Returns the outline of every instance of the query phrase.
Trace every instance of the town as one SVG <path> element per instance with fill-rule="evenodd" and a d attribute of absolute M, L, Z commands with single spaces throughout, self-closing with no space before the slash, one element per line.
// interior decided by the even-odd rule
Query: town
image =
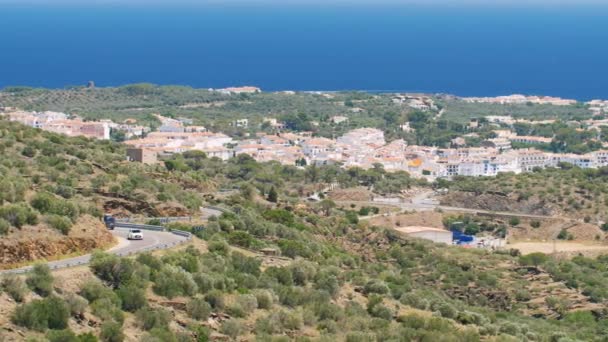
<path fill-rule="evenodd" d="M 495 176 L 499 173 L 515 173 L 530 172 L 537 168 L 557 167 L 566 163 L 582 168 L 596 168 L 608 166 L 608 149 L 602 149 L 584 154 L 564 153 L 553 153 L 534 148 L 534 144 L 551 144 L 552 138 L 537 136 L 522 136 L 515 133 L 510 127 L 517 123 L 532 124 L 551 124 L 557 120 L 531 121 L 527 119 L 515 119 L 510 116 L 487 116 L 482 119 L 494 126 L 493 137 L 482 141 L 479 147 L 466 146 L 466 137 L 477 137 L 475 132 L 453 139 L 450 147 L 408 145 L 406 141 L 399 139 L 387 142 L 382 130 L 367 127 L 353 129 L 335 139 L 313 136 L 312 132 L 290 132 L 285 130 L 285 124 L 272 117 L 264 117 L 262 125 L 272 128 L 274 133 L 256 132 L 237 139 L 220 132 L 210 132 L 205 127 L 193 125 L 190 119 L 176 119 L 154 114 L 161 124 L 153 131 L 150 127 L 140 125 L 133 119 L 128 119 L 121 123 L 116 123 L 110 120 L 86 121 L 75 115 L 50 111 L 38 112 L 23 111 L 16 108 L 4 108 L 0 113 L 12 121 L 17 121 L 29 126 L 70 136 L 84 136 L 97 139 L 110 139 L 111 132 L 121 132 L 128 146 L 127 157 L 130 161 L 152 164 L 164 156 L 193 150 L 205 152 L 207 156 L 226 160 L 241 154 L 246 154 L 261 162 L 272 161 L 295 166 L 336 164 L 346 168 L 356 167 L 366 169 L 381 166 L 388 172 L 405 171 L 417 178 L 424 178 L 430 181 L 440 178 L 450 179 L 455 176 Z M 528 97 L 520 95 L 492 98 L 462 98 L 466 102 L 524 103 L 531 101 L 556 105 L 570 105 L 573 101 L 558 98 Z M 393 101 L 405 103 L 418 110 L 437 109 L 431 98 L 421 95 L 411 96 L 395 95 Z M 599 132 L 603 126 L 608 127 L 608 120 L 601 117 L 581 122 L 586 130 Z M 602 115 L 608 107 L 608 101 L 595 100 L 587 103 L 591 112 Z M 260 92 L 259 88 L 251 87 L 225 89 L 220 91 L 236 94 L 244 92 Z M 349 121 L 348 116 L 338 115 L 329 119 L 335 124 L 342 124 Z M 238 128 L 249 128 L 249 120 L 244 118 L 231 123 Z M 478 119 L 472 119 L 469 125 L 473 130 L 480 124 Z M 399 128 L 409 131 L 414 129 L 406 122 Z M 515 143 L 526 148 L 514 148 Z"/>

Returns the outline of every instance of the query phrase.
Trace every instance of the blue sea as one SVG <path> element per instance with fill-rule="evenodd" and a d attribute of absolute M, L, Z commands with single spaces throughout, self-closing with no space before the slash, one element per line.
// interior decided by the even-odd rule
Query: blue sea
<path fill-rule="evenodd" d="M 23 85 L 61 88 L 70 85 L 82 85 L 92 79 L 99 87 L 141 82 L 218 88 L 236 85 L 255 85 L 267 90 L 361 90 L 448 93 L 465 96 L 490 96 L 517 93 L 549 95 L 580 99 L 608 98 L 608 6 L 594 5 L 558 7 L 536 6 L 437 6 L 388 4 L 373 6 L 360 3 L 353 5 L 282 5 L 278 4 L 238 5 L 207 4 L 203 5 L 54 5 L 52 1 L 31 5 L 4 3 L 0 0 L 0 86 Z"/>

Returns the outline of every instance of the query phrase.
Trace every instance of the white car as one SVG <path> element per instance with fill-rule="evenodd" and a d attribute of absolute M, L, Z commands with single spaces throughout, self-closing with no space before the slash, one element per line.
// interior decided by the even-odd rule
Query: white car
<path fill-rule="evenodd" d="M 141 230 L 135 229 L 130 229 L 128 235 L 128 240 L 143 240 L 143 234 Z"/>

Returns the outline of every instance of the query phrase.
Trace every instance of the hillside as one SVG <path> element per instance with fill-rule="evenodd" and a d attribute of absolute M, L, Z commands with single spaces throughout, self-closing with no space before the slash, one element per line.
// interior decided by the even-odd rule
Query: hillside
<path fill-rule="evenodd" d="M 188 213 L 192 210 L 197 211 L 203 198 L 192 190 L 185 190 L 173 182 L 156 180 L 154 168 L 146 168 L 124 161 L 124 147 L 115 143 L 95 141 L 82 138 L 69 138 L 0 120 L 0 152 L 2 156 L 0 163 L 0 232 L 2 236 L 0 254 L 0 268 L 43 258 L 52 259 L 68 254 L 76 254 L 112 245 L 114 241 L 99 219 L 105 211 L 124 216 L 136 214 L 160 215 L 164 212 Z"/>
<path fill-rule="evenodd" d="M 508 173 L 500 174 L 495 177 L 459 177 L 451 182 L 442 182 L 440 186 L 448 187 L 452 193 L 442 197 L 442 203 L 449 205 L 456 203 L 473 208 L 500 211 L 510 211 L 531 214 L 550 215 L 578 219 L 597 224 L 608 220 L 605 209 L 608 198 L 608 188 L 606 184 L 608 172 L 607 168 L 591 169 L 582 169 L 563 164 L 562 168 L 550 168 L 516 175 Z"/>
<path fill-rule="evenodd" d="M 387 228 L 358 220 L 369 211 L 338 207 L 331 199 L 314 203 L 303 201 L 310 191 L 322 190 L 326 184 L 337 181 L 345 187 L 404 188 L 420 185 L 403 173 L 389 174 L 380 169 L 346 171 L 332 166 L 299 168 L 271 163 L 260 164 L 245 155 L 225 162 L 196 153 L 173 156 L 157 166 L 144 166 L 123 162 L 121 145 L 78 138 L 67 138 L 1 121 L 3 205 L 0 210 L 7 227 L 3 242 L 32 237 L 41 241 L 62 235 L 60 227 L 75 239 L 81 225 L 90 225 L 105 210 L 124 215 L 155 216 L 170 208 L 194 214 L 200 205 L 213 204 L 229 209 L 219 217 L 212 217 L 189 245 L 168 251 L 122 258 L 96 251 L 90 266 L 50 273 L 43 265 L 24 277 L 3 276 L 0 298 L 0 340 L 47 339 L 51 341 L 201 341 L 213 340 L 310 341 L 541 341 L 602 340 L 605 330 L 608 270 L 604 258 L 555 259 L 538 253 L 519 257 L 517 251 L 472 250 L 409 239 Z M 192 231 L 190 224 L 174 223 L 171 227 Z M 430 213 L 419 222 L 440 222 Z"/>
<path fill-rule="evenodd" d="M 194 152 L 171 156 L 158 165 L 146 166 L 124 162 L 124 147 L 116 143 L 64 137 L 0 120 L 1 183 L 4 266 L 105 247 L 107 232 L 98 219 L 104 211 L 120 216 L 158 216 L 171 213 L 196 214 L 202 205 L 224 206 L 227 212 L 204 223 L 204 230 L 196 230 L 188 223 L 173 223 L 168 227 L 193 231 L 197 236 L 188 245 L 167 251 L 122 258 L 95 251 L 91 265 L 52 273 L 42 264 L 26 276 L 1 276 L 0 339 L 8 341 L 34 340 L 67 341 L 205 341 L 209 340 L 314 341 L 540 341 L 603 340 L 608 293 L 603 286 L 608 278 L 605 258 L 555 258 L 536 253 L 520 257 L 517 251 L 473 250 L 409 239 L 393 231 L 390 226 L 403 223 L 438 225 L 446 218 L 442 213 L 409 213 L 367 221 L 358 219 L 373 212 L 374 208 L 341 207 L 329 199 L 311 203 L 304 199 L 333 182 L 362 194 L 369 187 L 386 193 L 427 185 L 401 173 L 388 173 L 381 168 L 344 170 L 335 166 L 309 166 L 304 169 L 272 163 L 258 163 L 244 154 L 225 162 Z M 572 169 L 522 175 L 536 178 L 511 189 L 530 189 L 530 184 L 559 183 L 578 194 L 587 189 L 584 180 L 600 178 L 603 171 L 592 174 Z M 481 186 L 464 178 L 449 185 L 453 191 L 490 191 L 490 180 L 480 179 Z M 497 181 L 506 189 L 519 175 Z M 478 227 L 494 227 L 494 221 L 479 222 Z M 353 194 L 343 191 L 341 195 L 350 198 Z M 534 224 L 521 221 L 521 227 Z"/>
<path fill-rule="evenodd" d="M 601 340 L 607 295 L 601 284 L 608 278 L 602 259 L 596 261 L 579 257 L 571 261 L 552 260 L 544 256 L 516 257 L 507 254 L 437 245 L 405 238 L 383 228 L 351 223 L 342 210 L 334 209 L 328 214 L 316 204 L 300 206 L 296 209 L 281 205 L 277 207 L 241 198 L 232 208 L 240 214 L 225 214 L 209 222 L 193 243 L 178 250 L 151 255 L 145 254 L 132 258 L 120 258 L 101 253 L 95 254 L 91 267 L 62 271 L 50 278 L 41 267 L 25 279 L 34 292 L 14 289 L 22 280 L 5 277 L 5 293 L 0 296 L 3 306 L 3 337 L 7 340 L 45 336 L 54 342 L 76 331 L 82 340 L 90 334 L 104 341 L 204 341 L 208 340 L 391 341 L 409 340 L 416 341 L 508 341 Z M 45 321 L 45 305 L 65 307 L 65 312 L 55 310 L 57 319 Z M 261 250 L 278 249 L 282 257 L 264 255 Z M 9 300 L 20 293 L 25 305 Z"/>

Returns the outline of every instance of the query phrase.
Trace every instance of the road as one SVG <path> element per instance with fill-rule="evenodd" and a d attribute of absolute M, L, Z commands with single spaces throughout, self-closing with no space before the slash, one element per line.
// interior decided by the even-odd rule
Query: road
<path fill-rule="evenodd" d="M 188 241 L 187 237 L 174 234 L 170 232 L 150 231 L 143 231 L 144 239 L 142 240 L 131 241 L 127 240 L 128 229 L 117 228 L 111 232 L 119 241 L 118 245 L 108 250 L 108 252 L 118 255 L 123 256 L 159 249 L 165 249 Z M 49 268 L 55 269 L 68 267 L 87 264 L 90 260 L 91 254 L 48 262 Z M 31 269 L 31 265 L 22 268 L 0 271 L 0 274 L 13 273 L 24 273 Z"/>

